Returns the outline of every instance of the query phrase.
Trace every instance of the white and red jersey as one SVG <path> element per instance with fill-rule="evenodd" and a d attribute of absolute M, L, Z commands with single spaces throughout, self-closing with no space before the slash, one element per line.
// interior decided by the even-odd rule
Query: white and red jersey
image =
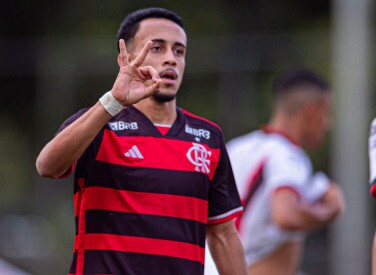
<path fill-rule="evenodd" d="M 372 195 L 372 196 L 376 198 L 376 117 L 372 122 L 371 124 L 369 136 L 369 159 L 370 173 L 370 177 L 369 182 L 370 180 L 370 191 Z"/>
<path fill-rule="evenodd" d="M 238 228 L 245 250 L 247 262 L 251 264 L 267 256 L 284 242 L 291 240 L 302 240 L 305 236 L 304 232 L 283 230 L 272 222 L 270 214 L 270 200 L 272 192 L 282 188 L 288 188 L 294 190 L 303 201 L 312 202 L 320 198 L 326 191 L 330 180 L 322 173 L 312 174 L 312 165 L 310 159 L 301 147 L 296 144 L 285 135 L 268 128 L 265 128 L 231 140 L 227 145 L 228 151 L 240 197 L 241 197 L 244 209 L 244 214 L 237 221 Z"/>

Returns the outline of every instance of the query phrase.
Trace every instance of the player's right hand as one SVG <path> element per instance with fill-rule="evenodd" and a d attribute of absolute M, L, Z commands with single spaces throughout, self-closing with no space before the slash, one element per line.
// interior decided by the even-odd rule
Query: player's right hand
<path fill-rule="evenodd" d="M 152 41 L 148 41 L 138 56 L 131 62 L 129 62 L 124 39 L 119 39 L 120 59 L 119 63 L 120 69 L 112 89 L 112 95 L 124 106 L 132 105 L 158 92 L 160 85 L 162 82 L 157 71 L 151 66 L 142 66 L 149 51 L 153 43 Z"/>

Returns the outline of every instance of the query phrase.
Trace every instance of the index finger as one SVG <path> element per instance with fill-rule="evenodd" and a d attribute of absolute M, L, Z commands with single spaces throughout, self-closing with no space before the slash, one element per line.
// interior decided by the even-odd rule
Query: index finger
<path fill-rule="evenodd" d="M 122 39 L 119 40 L 120 57 L 120 62 L 121 62 L 120 66 L 122 67 L 129 64 L 128 61 L 127 57 L 127 53 L 125 43 L 126 42 Z"/>
<path fill-rule="evenodd" d="M 142 65 L 143 64 L 150 49 L 153 44 L 153 43 L 151 40 L 147 42 L 140 53 L 134 60 L 132 63 L 133 65 L 138 67 Z"/>

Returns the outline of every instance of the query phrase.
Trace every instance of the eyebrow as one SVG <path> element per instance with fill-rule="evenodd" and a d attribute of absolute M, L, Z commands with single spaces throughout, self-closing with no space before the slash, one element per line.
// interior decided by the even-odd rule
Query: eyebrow
<path fill-rule="evenodd" d="M 155 42 L 156 43 L 166 43 L 166 40 L 162 39 L 152 39 L 151 41 Z M 179 42 L 175 42 L 174 45 L 176 46 L 180 46 L 186 48 L 186 44 L 185 46 L 184 44 Z"/>

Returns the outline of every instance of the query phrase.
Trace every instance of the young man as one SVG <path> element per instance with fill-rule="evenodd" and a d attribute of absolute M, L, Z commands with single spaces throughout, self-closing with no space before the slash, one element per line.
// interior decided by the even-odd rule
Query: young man
<path fill-rule="evenodd" d="M 373 197 L 376 198 L 376 118 L 374 118 L 372 122 L 370 127 L 369 138 L 369 156 L 370 176 L 370 192 Z M 372 256 L 372 275 L 376 275 L 376 234 L 375 232 L 374 238 Z"/>
<path fill-rule="evenodd" d="M 332 182 L 322 173 L 313 174 L 310 160 L 304 150 L 318 148 L 330 126 L 330 94 L 328 86 L 321 78 L 309 71 L 300 70 L 287 73 L 275 81 L 273 100 L 273 113 L 269 123 L 261 129 L 230 141 L 227 146 L 235 177 L 244 208 L 244 214 L 236 221 L 244 247 L 250 274 L 255 275 L 290 275 L 297 274 L 306 231 L 320 227 L 333 221 L 343 209 L 344 205 L 342 194 L 338 186 Z"/>
<path fill-rule="evenodd" d="M 54 138 L 43 148 L 36 162 L 38 172 L 43 176 L 53 178 L 63 178 L 75 169 L 75 187 L 74 196 L 76 227 L 74 254 L 70 274 L 202 274 L 204 269 L 205 241 L 206 237 L 221 274 L 247 274 L 242 246 L 232 219 L 242 213 L 242 207 L 237 191 L 221 131 L 217 125 L 177 107 L 176 96 L 184 74 L 187 40 L 182 21 L 175 13 L 161 8 L 149 8 L 130 13 L 122 23 L 118 34 L 119 46 L 118 62 L 120 70 L 111 91 L 103 95 L 93 107 L 80 111 L 65 121 Z"/>

